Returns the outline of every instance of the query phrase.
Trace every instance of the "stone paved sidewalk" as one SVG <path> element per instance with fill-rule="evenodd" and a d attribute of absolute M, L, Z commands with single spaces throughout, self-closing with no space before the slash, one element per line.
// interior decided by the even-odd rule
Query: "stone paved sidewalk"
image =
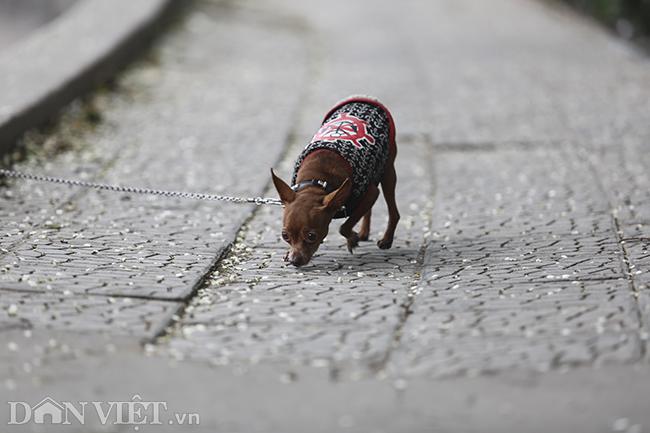
<path fill-rule="evenodd" d="M 198 1 L 148 58 L 126 72 L 110 87 L 73 107 L 52 130 L 26 136 L 27 158 L 16 158 L 20 169 L 133 185 L 244 195 L 275 194 L 268 184 L 270 166 L 288 179 L 292 162 L 329 106 L 349 93 L 378 95 L 394 112 L 398 129 L 398 202 L 402 216 L 393 250 L 381 251 L 368 241 L 350 256 L 335 229 L 310 265 L 298 270 L 283 263 L 279 208 L 150 199 L 15 182 L 0 189 L 0 333 L 9 349 L 0 362 L 7 400 L 57 391 L 108 394 L 150 391 L 155 397 L 203 410 L 205 431 L 315 431 L 471 431 L 642 431 L 647 427 L 648 370 L 650 177 L 650 61 L 572 12 L 533 1 L 380 2 L 246 1 L 234 3 Z M 372 239 L 378 239 L 385 225 L 385 206 L 381 197 L 373 215 Z M 300 405 L 309 398 L 319 403 L 308 408 Z"/>
<path fill-rule="evenodd" d="M 118 89 L 95 96 L 88 106 L 75 109 L 49 136 L 28 137 L 28 142 L 46 140 L 46 151 L 20 166 L 25 169 L 125 184 L 149 185 L 162 188 L 212 191 L 238 195 L 259 195 L 267 178 L 268 167 L 282 151 L 298 95 L 290 91 L 303 77 L 300 61 L 290 74 L 280 65 L 267 67 L 264 74 L 241 72 L 251 70 L 251 61 L 301 59 L 301 43 L 291 35 L 267 37 L 278 29 L 271 24 L 260 28 L 243 20 L 231 24 L 215 10 L 211 16 L 197 12 L 153 56 L 132 70 L 117 83 Z M 187 299 L 232 240 L 236 231 L 252 210 L 250 206 L 219 205 L 169 200 L 146 200 L 142 198 L 75 190 L 56 186 L 19 183 L 3 191 L 5 203 L 0 214 L 4 231 L 0 244 L 0 265 L 7 304 L 19 304 L 23 292 L 40 292 L 46 297 L 64 295 L 76 308 L 61 321 L 56 314 L 24 318 L 32 309 L 24 308 L 10 320 L 26 319 L 50 327 L 86 330 L 88 318 L 105 317 L 104 331 L 116 329 L 112 322 L 125 322 L 125 331 L 150 338 Z M 133 317 L 148 317 L 144 334 L 126 323 Z M 111 299 L 119 299 L 118 304 L 136 299 L 141 308 L 116 309 Z M 249 119 L 259 130 L 235 127 L 233 119 Z M 71 148 L 79 150 L 50 158 L 47 148 Z M 230 53 L 228 37 L 240 37 L 239 51 Z M 275 112 L 258 110 L 273 99 Z M 259 153 L 269 158 L 251 159 L 249 155 Z M 258 86 L 270 89 L 263 95 L 256 91 Z M 204 52 L 213 52 L 212 60 L 205 60 Z M 104 302 L 103 312 L 91 307 Z M 87 118 L 101 117 L 96 126 Z M 266 131 L 264 140 L 259 140 L 258 131 Z"/>

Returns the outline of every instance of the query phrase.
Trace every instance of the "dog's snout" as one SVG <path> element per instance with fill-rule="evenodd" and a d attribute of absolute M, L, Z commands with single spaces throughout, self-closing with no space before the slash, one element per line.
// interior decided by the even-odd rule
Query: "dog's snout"
<path fill-rule="evenodd" d="M 302 266 L 308 263 L 309 259 L 308 257 L 301 253 L 296 251 L 290 251 L 287 258 L 290 263 L 295 266 L 298 267 Z"/>
<path fill-rule="evenodd" d="M 304 256 L 300 255 L 296 255 L 290 260 L 291 264 L 297 267 L 299 267 L 304 265 L 309 261 Z"/>

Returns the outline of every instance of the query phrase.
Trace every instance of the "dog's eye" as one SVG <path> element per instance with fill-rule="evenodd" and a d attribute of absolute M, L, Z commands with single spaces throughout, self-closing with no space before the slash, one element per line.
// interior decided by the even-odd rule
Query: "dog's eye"
<path fill-rule="evenodd" d="M 284 241 L 289 242 L 290 242 L 290 240 L 289 236 L 287 232 L 283 230 L 282 233 L 282 237 Z"/>
<path fill-rule="evenodd" d="M 308 232 L 306 238 L 308 242 L 314 242 L 317 240 L 317 236 L 315 232 Z"/>

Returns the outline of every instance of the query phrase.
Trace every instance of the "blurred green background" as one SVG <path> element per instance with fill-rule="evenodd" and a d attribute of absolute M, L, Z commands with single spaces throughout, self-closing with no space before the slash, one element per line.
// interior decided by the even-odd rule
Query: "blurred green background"
<path fill-rule="evenodd" d="M 591 15 L 611 28 L 621 36 L 627 39 L 632 39 L 643 44 L 647 47 L 650 47 L 650 0 L 563 0 L 580 10 Z"/>

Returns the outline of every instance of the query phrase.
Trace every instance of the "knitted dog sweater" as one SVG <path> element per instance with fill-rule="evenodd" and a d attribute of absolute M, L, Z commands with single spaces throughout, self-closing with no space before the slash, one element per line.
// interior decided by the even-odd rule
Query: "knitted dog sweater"
<path fill-rule="evenodd" d="M 385 106 L 375 99 L 367 97 L 350 97 L 333 107 L 325 117 L 320 128 L 295 162 L 292 184 L 296 184 L 298 171 L 304 161 L 309 155 L 318 150 L 328 150 L 336 152 L 349 166 L 353 185 L 351 197 L 345 205 L 348 216 L 352 213 L 361 198 L 365 195 L 371 182 L 378 185 L 381 181 L 389 154 L 395 146 L 395 125 L 391 114 Z"/>

